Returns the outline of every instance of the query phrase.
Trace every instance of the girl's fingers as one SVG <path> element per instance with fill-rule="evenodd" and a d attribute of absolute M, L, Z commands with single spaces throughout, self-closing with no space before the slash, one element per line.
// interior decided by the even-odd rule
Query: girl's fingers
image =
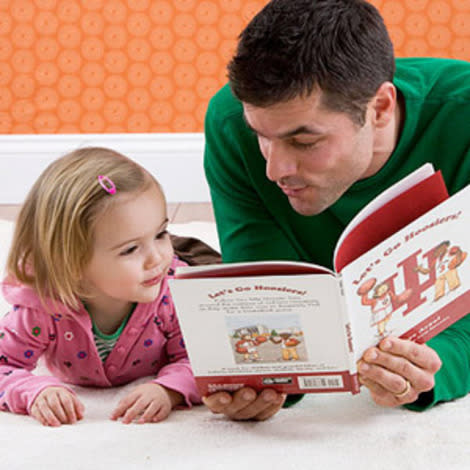
<path fill-rule="evenodd" d="M 83 418 L 83 406 L 77 398 L 69 394 L 60 396 L 62 407 L 67 417 L 67 423 L 74 423 Z"/>
<path fill-rule="evenodd" d="M 40 420 L 43 425 L 49 426 L 56 427 L 61 425 L 61 421 L 57 417 L 53 411 L 46 402 L 41 402 L 36 408 L 38 412 L 42 419 Z"/>
<path fill-rule="evenodd" d="M 45 397 L 45 401 L 50 410 L 52 411 L 55 416 L 60 422 L 60 423 L 65 424 L 69 423 L 69 419 L 65 410 L 62 405 L 62 398 L 60 392 L 56 393 L 50 394 Z"/>
<path fill-rule="evenodd" d="M 161 407 L 157 413 L 154 416 L 152 420 L 154 423 L 162 421 L 166 419 L 169 415 L 171 411 L 171 408 L 163 406 L 161 406 Z"/>
<path fill-rule="evenodd" d="M 146 407 L 146 403 L 142 402 L 141 400 L 137 400 L 131 407 L 129 407 L 125 413 L 122 418 L 122 422 L 125 424 L 128 424 L 132 422 L 135 418 L 141 414 Z"/>
<path fill-rule="evenodd" d="M 138 398 L 131 394 L 123 398 L 118 404 L 116 408 L 111 415 L 110 419 L 115 420 L 124 416 L 128 409 L 135 403 L 137 399 Z"/>
<path fill-rule="evenodd" d="M 140 424 L 151 422 L 156 422 L 155 418 L 163 407 L 161 404 L 155 401 L 152 401 L 146 408 L 137 422 Z"/>

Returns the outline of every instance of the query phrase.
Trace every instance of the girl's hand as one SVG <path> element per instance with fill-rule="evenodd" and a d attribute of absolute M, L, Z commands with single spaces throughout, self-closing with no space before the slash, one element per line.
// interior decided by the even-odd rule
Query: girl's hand
<path fill-rule="evenodd" d="M 56 427 L 62 424 L 72 424 L 83 418 L 84 406 L 73 393 L 62 387 L 48 387 L 38 394 L 31 407 L 30 415 L 44 425 Z"/>
<path fill-rule="evenodd" d="M 121 417 L 124 424 L 129 424 L 137 418 L 136 422 L 140 424 L 151 422 L 158 422 L 167 418 L 173 407 L 183 403 L 183 396 L 179 393 L 154 383 L 146 383 L 138 386 L 130 393 L 121 400 L 116 408 L 111 415 L 110 419 L 115 420 Z"/>

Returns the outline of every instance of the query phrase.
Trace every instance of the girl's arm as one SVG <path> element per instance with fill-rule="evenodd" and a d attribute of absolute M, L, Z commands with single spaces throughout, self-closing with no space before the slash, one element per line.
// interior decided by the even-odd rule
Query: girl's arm
<path fill-rule="evenodd" d="M 71 389 L 67 387 L 58 379 L 52 376 L 37 376 L 32 373 L 36 366 L 38 360 L 50 344 L 49 335 L 53 330 L 53 318 L 42 312 L 32 309 L 19 306 L 15 306 L 10 313 L 0 320 L 0 409 L 22 414 L 29 414 L 33 403 L 39 393 L 48 387 L 63 387 L 74 393 Z"/>
<path fill-rule="evenodd" d="M 161 368 L 153 382 L 179 393 L 183 396 L 185 404 L 189 407 L 193 404 L 201 404 L 201 399 L 190 365 L 179 324 L 177 319 L 173 302 L 166 306 L 165 311 L 159 316 L 162 321 L 162 328 L 167 339 L 166 350 L 169 359 L 169 363 Z"/>

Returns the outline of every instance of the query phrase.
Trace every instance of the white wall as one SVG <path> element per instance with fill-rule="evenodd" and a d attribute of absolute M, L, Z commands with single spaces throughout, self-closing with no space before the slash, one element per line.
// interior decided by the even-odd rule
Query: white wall
<path fill-rule="evenodd" d="M 111 148 L 124 154 L 138 162 L 156 177 L 164 189 L 168 202 L 208 202 L 210 198 L 203 171 L 203 155 L 204 139 L 202 133 L 176 133 L 142 134 L 134 133 L 130 134 L 83 134 L 41 135 L 0 135 L 0 204 L 18 204 L 22 202 L 32 184 L 47 165 L 56 158 L 78 147 L 93 146 L 102 146 Z"/>

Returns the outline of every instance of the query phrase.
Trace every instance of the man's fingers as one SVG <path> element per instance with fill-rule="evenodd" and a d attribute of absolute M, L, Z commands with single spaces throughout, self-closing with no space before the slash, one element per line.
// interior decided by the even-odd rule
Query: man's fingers
<path fill-rule="evenodd" d="M 404 388 L 398 392 L 398 396 L 379 384 L 370 380 L 360 377 L 359 381 L 369 389 L 372 398 L 379 406 L 390 407 L 396 407 L 396 406 L 414 402 L 418 397 L 418 392 L 409 384 L 409 388 L 404 380 Z M 406 393 L 400 395 L 405 389 Z"/>
<path fill-rule="evenodd" d="M 364 355 L 364 361 L 360 361 L 359 366 L 359 372 L 365 377 L 377 382 L 392 393 L 399 393 L 404 390 L 404 381 L 408 380 L 419 393 L 425 391 L 431 390 L 434 386 L 434 374 L 438 369 L 440 364 L 440 360 L 435 352 L 430 348 L 424 345 L 415 345 L 419 349 L 402 347 L 399 348 L 401 353 L 408 353 L 412 352 L 412 357 L 422 364 L 426 364 L 430 369 L 418 365 L 407 356 L 390 352 L 390 348 L 385 351 L 379 348 L 370 348 Z M 419 351 L 422 347 L 423 351 Z"/>
<path fill-rule="evenodd" d="M 243 388 L 234 393 L 231 403 L 225 408 L 224 413 L 225 414 L 233 419 L 249 419 L 256 414 L 256 407 L 259 407 L 259 402 L 256 406 L 255 404 L 257 400 L 257 395 L 255 391 L 249 388 Z M 257 411 L 262 411 L 264 407 L 260 409 Z"/>
<path fill-rule="evenodd" d="M 392 337 L 388 337 L 381 341 L 378 347 L 369 348 L 364 354 L 358 365 L 359 379 L 369 390 L 374 401 L 381 406 L 397 406 L 416 401 L 420 393 L 432 390 L 435 383 L 434 377 L 441 365 L 441 360 L 434 350 L 423 344 L 418 344 L 411 341 Z"/>
<path fill-rule="evenodd" d="M 285 401 L 287 394 L 281 394 L 277 395 L 271 405 L 270 405 L 261 412 L 256 415 L 255 419 L 259 421 L 263 421 L 268 419 L 275 415 L 282 407 Z"/>
<path fill-rule="evenodd" d="M 279 394 L 275 391 L 270 389 L 264 389 L 256 398 L 256 399 L 238 410 L 236 414 L 232 418 L 240 420 L 253 419 L 260 420 L 267 419 L 263 416 L 269 417 L 272 415 L 274 410 L 279 410 L 284 400 L 283 395 Z"/>
<path fill-rule="evenodd" d="M 419 344 L 412 341 L 402 340 L 392 337 L 381 340 L 378 350 L 391 354 L 403 357 L 418 367 L 425 369 L 433 373 L 437 372 L 440 368 L 442 363 L 436 352 L 431 348 L 424 344 Z"/>
<path fill-rule="evenodd" d="M 411 384 L 418 392 L 427 391 L 433 388 L 434 384 L 434 375 L 412 364 L 406 359 L 396 356 L 379 353 L 373 363 L 362 362 L 359 366 L 359 371 L 361 375 L 377 383 L 392 393 L 397 394 L 401 393 L 404 389 L 407 379 Z"/>
<path fill-rule="evenodd" d="M 263 390 L 258 396 L 253 389 L 247 388 L 242 388 L 232 395 L 219 393 L 204 398 L 203 401 L 214 413 L 222 413 L 228 417 L 235 420 L 246 420 L 250 419 L 263 420 L 268 418 L 275 414 L 282 406 L 285 399 L 285 395 L 279 394 L 273 390 L 267 389 Z"/>
<path fill-rule="evenodd" d="M 214 413 L 218 414 L 223 413 L 226 408 L 232 401 L 232 397 L 229 393 L 223 392 L 218 392 L 202 398 L 203 403 Z"/>

